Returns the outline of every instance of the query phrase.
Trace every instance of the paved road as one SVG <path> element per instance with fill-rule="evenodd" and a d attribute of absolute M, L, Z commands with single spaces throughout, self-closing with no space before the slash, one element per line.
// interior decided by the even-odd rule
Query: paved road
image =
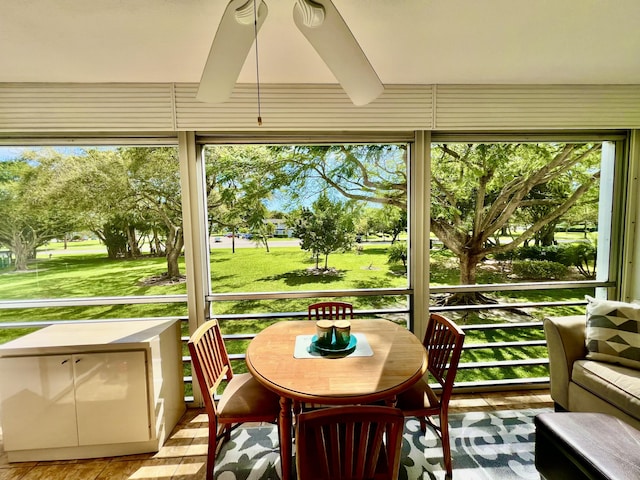
<path fill-rule="evenodd" d="M 229 237 L 211 237 L 210 242 L 210 248 L 232 248 L 232 239 Z M 301 242 L 297 239 L 289 239 L 285 240 L 277 239 L 278 240 L 269 241 L 269 248 L 299 246 Z M 256 243 L 256 241 L 235 237 L 235 248 L 255 248 L 257 245 L 262 247 L 263 243 Z M 215 242 L 214 238 L 219 238 L 221 242 Z"/>
<path fill-rule="evenodd" d="M 75 254 L 98 253 L 106 253 L 106 247 L 89 247 L 85 249 L 81 248 L 68 248 L 67 250 L 59 249 L 50 250 L 44 249 L 38 251 L 38 255 L 55 255 Z M 210 249 L 228 249 L 232 248 L 232 239 L 229 237 L 210 237 Z M 286 240 L 280 239 L 269 241 L 269 248 L 286 247 L 299 247 L 300 243 L 299 239 L 294 238 Z M 249 248 L 264 247 L 261 243 L 257 244 L 254 240 L 249 240 L 235 237 L 235 248 Z M 363 242 L 363 244 L 374 243 L 379 245 L 389 243 L 387 242 Z M 220 238 L 219 242 L 215 242 L 215 238 Z"/>

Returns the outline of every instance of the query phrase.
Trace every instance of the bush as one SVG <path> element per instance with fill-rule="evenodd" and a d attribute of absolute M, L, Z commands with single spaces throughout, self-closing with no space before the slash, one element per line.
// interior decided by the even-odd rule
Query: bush
<path fill-rule="evenodd" d="M 539 260 L 515 260 L 512 265 L 512 270 L 514 274 L 521 278 L 524 278 L 538 280 L 546 280 L 553 279 L 557 280 L 562 278 L 566 275 L 568 268 L 564 265 L 558 262 Z"/>
<path fill-rule="evenodd" d="M 588 243 L 574 243 L 566 246 L 562 251 L 558 261 L 567 266 L 575 266 L 582 276 L 589 279 L 595 278 L 595 268 L 597 252 L 596 247 Z"/>
<path fill-rule="evenodd" d="M 397 241 L 387 248 L 388 263 L 392 264 L 397 263 L 402 263 L 406 269 L 407 255 L 407 246 L 406 242 L 401 242 Z"/>
<path fill-rule="evenodd" d="M 497 261 L 510 261 L 514 260 L 515 257 L 516 259 L 516 254 L 517 250 L 509 250 L 509 251 L 498 253 L 492 254 L 493 258 Z"/>
<path fill-rule="evenodd" d="M 537 260 L 563 263 L 559 260 L 561 249 L 563 248 L 557 245 L 545 246 L 537 246 L 534 245 L 530 246 L 524 246 L 516 249 L 515 258 L 522 260 Z"/>

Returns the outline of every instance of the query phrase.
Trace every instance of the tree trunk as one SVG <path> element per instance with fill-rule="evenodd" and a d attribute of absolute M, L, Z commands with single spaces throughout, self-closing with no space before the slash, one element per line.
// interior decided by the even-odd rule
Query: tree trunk
<path fill-rule="evenodd" d="M 478 255 L 464 253 L 459 256 L 460 272 L 460 285 L 476 285 L 477 266 L 482 259 L 482 257 Z"/>
<path fill-rule="evenodd" d="M 128 247 L 128 252 L 130 257 L 137 258 L 141 256 L 141 253 L 137 241 L 135 228 L 131 226 L 127 226 L 126 230 Z"/>
<path fill-rule="evenodd" d="M 162 243 L 158 235 L 157 228 L 154 227 L 152 231 L 153 233 L 153 241 L 155 246 L 155 250 L 154 255 L 156 256 L 160 256 L 164 255 L 164 251 Z"/>
<path fill-rule="evenodd" d="M 28 249 L 18 241 L 14 243 L 12 247 L 15 258 L 15 271 L 24 271 L 28 270 Z"/>
<path fill-rule="evenodd" d="M 184 240 L 183 232 L 182 228 L 178 226 L 175 226 L 169 229 L 169 235 L 167 239 L 166 251 L 167 267 L 167 274 L 168 278 L 181 278 L 178 260 L 182 251 Z"/>
<path fill-rule="evenodd" d="M 22 230 L 17 230 L 12 233 L 10 247 L 15 256 L 15 271 L 24 271 L 28 270 L 28 261 L 39 240 L 35 232 L 28 227 L 26 227 Z"/>
<path fill-rule="evenodd" d="M 267 235 L 263 235 L 262 238 L 262 240 L 266 248 L 266 252 L 269 253 L 270 251 L 269 242 L 268 244 L 268 239 Z"/>
<path fill-rule="evenodd" d="M 550 246 L 554 244 L 555 236 L 555 230 L 557 222 L 550 222 L 550 223 L 541 228 L 539 232 L 535 236 L 536 241 L 536 245 L 543 246 Z"/>
<path fill-rule="evenodd" d="M 462 254 L 459 256 L 460 266 L 460 285 L 476 285 L 477 267 L 484 257 L 478 254 Z M 461 293 L 454 293 L 443 300 L 443 305 L 463 305 L 486 304 L 496 303 L 498 302 L 478 292 L 465 292 Z"/>
<path fill-rule="evenodd" d="M 95 232 L 103 241 L 107 250 L 108 258 L 113 259 L 126 256 L 127 241 L 126 236 L 123 232 L 113 225 L 104 225 L 101 232 Z"/>
<path fill-rule="evenodd" d="M 167 262 L 167 276 L 170 278 L 179 278 L 181 274 L 180 273 L 179 265 L 178 260 L 180 255 L 180 251 L 176 249 L 169 249 L 168 247 L 166 256 Z"/>

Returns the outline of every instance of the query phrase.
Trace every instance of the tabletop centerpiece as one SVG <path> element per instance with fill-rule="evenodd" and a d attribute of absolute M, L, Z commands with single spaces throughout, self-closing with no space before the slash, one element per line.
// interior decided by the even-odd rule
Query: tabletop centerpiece
<path fill-rule="evenodd" d="M 316 322 L 316 334 L 311 338 L 310 351 L 315 351 L 323 355 L 338 355 L 345 356 L 351 353 L 355 350 L 357 344 L 357 340 L 356 336 L 351 334 L 351 323 L 347 320 L 339 320 L 335 321 L 327 320 L 320 320 Z"/>

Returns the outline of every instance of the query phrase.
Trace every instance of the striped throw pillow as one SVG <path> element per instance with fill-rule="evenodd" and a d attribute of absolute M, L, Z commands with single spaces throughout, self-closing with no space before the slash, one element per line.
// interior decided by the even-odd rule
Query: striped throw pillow
<path fill-rule="evenodd" d="M 586 340 L 588 353 L 586 358 L 620 364 L 640 370 L 640 304 L 595 299 L 587 295 Z"/>

